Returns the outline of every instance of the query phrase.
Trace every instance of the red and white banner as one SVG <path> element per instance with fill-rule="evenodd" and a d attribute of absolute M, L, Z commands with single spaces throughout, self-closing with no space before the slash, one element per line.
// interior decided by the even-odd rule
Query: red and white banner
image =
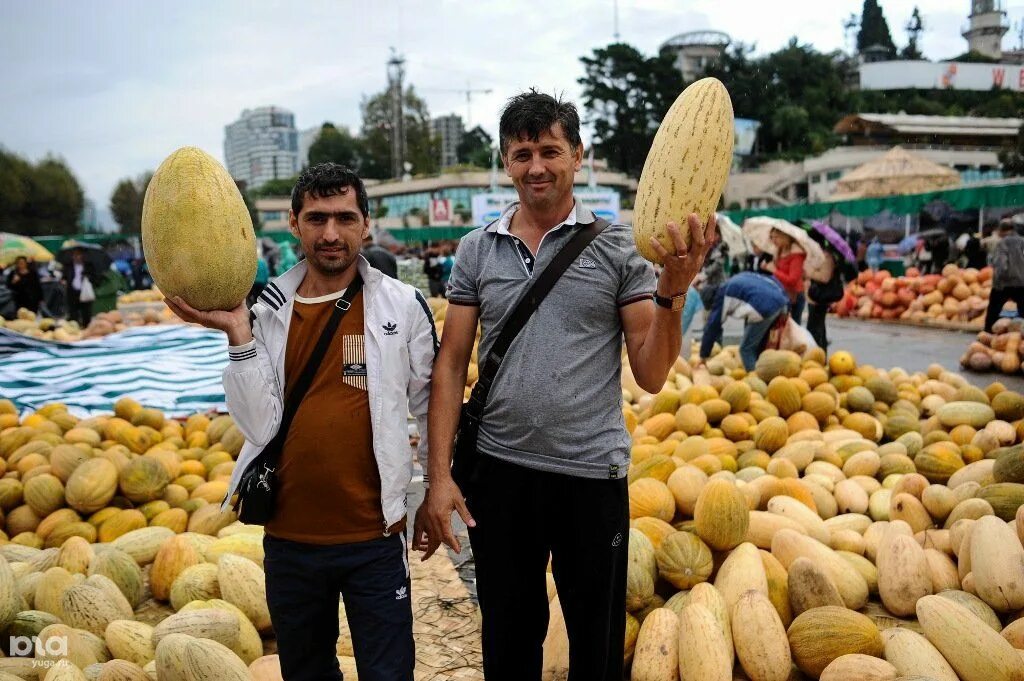
<path fill-rule="evenodd" d="M 453 222 L 452 203 L 450 199 L 441 199 L 439 200 L 431 200 L 430 203 L 428 222 L 429 226 L 450 226 Z"/>

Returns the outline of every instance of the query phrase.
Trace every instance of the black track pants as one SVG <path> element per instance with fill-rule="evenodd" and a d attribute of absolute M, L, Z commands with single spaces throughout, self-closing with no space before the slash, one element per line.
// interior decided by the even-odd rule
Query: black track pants
<path fill-rule="evenodd" d="M 545 575 L 549 554 L 570 641 L 569 681 L 621 681 L 625 622 L 625 587 L 629 527 L 627 481 L 623 479 L 591 479 L 538 471 L 481 455 L 476 480 L 467 494 L 468 506 L 478 526 L 469 530 L 476 571 L 481 614 L 485 681 L 540 681 L 543 643 L 548 625 L 548 605 Z"/>

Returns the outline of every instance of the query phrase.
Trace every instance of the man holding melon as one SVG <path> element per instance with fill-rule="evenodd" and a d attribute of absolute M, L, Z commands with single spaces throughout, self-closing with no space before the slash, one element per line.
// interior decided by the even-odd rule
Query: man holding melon
<path fill-rule="evenodd" d="M 246 521 L 247 471 L 277 446 L 269 472 L 276 491 L 265 526 L 264 546 L 267 598 L 284 678 L 290 681 L 343 679 L 335 652 L 339 633 L 339 592 L 343 597 L 360 679 L 371 681 L 412 681 L 415 661 L 405 523 L 407 490 L 412 470 L 408 439 L 408 413 L 417 417 L 424 444 L 419 455 L 425 464 L 426 415 L 436 338 L 430 307 L 416 289 L 376 270 L 359 253 L 370 226 L 367 193 L 361 180 L 350 170 L 330 162 L 305 169 L 293 189 L 289 222 L 307 258 L 269 283 L 250 311 L 243 302 L 230 311 L 197 311 L 180 296 L 169 297 L 168 305 L 183 319 L 227 332 L 230 361 L 223 378 L 228 408 L 246 440 L 233 473 L 229 495 L 241 492 L 240 516 Z"/>
<path fill-rule="evenodd" d="M 622 420 L 620 375 L 623 338 L 635 378 L 646 391 L 659 392 L 679 352 L 685 295 L 715 237 L 714 216 L 688 215 L 686 235 L 671 221 L 660 239 L 645 240 L 644 246 L 663 266 L 659 280 L 638 251 L 630 227 L 604 222 L 573 199 L 574 177 L 582 165 L 583 148 L 575 106 L 532 90 L 512 98 L 500 116 L 500 156 L 520 198 L 497 221 L 462 238 L 449 284 L 445 333 L 435 366 L 429 416 L 429 490 L 414 525 L 414 546 L 431 555 L 442 542 L 459 551 L 450 516 L 457 511 L 470 528 L 483 626 L 484 673 L 488 681 L 539 681 L 549 608 L 545 572 L 550 559 L 570 642 L 570 681 L 619 681 L 622 672 L 626 569 L 629 524 L 627 487 L 630 441 Z M 479 348 L 481 377 L 461 418 L 463 392 L 478 323 L 483 327 Z"/>

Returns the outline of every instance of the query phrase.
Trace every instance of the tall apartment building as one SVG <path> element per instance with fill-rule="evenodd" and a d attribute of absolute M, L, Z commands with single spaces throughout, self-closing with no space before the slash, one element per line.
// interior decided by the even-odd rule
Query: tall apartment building
<path fill-rule="evenodd" d="M 460 116 L 452 114 L 432 119 L 431 123 L 433 134 L 440 139 L 440 165 L 442 169 L 458 165 L 458 148 L 462 141 L 464 130 L 463 122 Z"/>
<path fill-rule="evenodd" d="M 236 180 L 245 181 L 248 187 L 255 188 L 270 180 L 288 178 L 296 174 L 302 165 L 299 156 L 299 134 L 295 127 L 294 114 L 284 108 L 271 106 L 244 110 L 238 120 L 225 127 L 224 153 L 228 171 Z"/>

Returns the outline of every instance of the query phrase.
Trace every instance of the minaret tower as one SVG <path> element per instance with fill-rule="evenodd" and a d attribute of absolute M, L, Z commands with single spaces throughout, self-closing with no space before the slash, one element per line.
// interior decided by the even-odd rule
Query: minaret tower
<path fill-rule="evenodd" d="M 969 50 L 991 58 L 1002 59 L 1002 38 L 1009 30 L 1001 0 L 971 0 L 970 25 L 962 34 L 969 44 Z"/>

